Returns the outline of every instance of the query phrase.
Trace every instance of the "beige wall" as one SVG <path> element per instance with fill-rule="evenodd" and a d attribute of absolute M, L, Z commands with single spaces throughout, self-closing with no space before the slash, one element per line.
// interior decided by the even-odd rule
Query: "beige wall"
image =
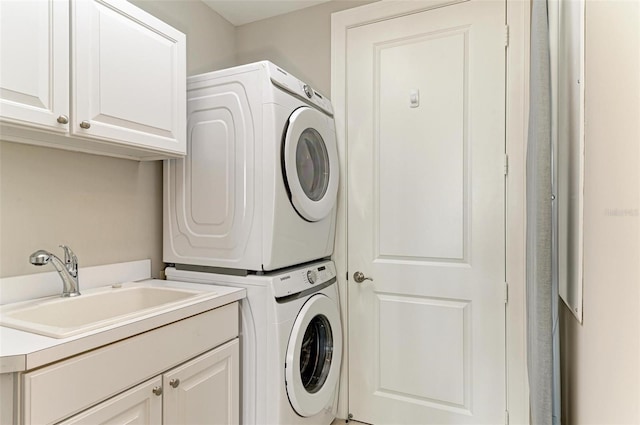
<path fill-rule="evenodd" d="M 563 424 L 639 424 L 640 420 L 640 220 L 638 209 L 640 205 L 640 1 L 586 1 L 586 42 L 585 111 L 586 133 L 584 239 L 584 320 L 581 326 L 565 306 L 561 304 L 561 319 L 563 383 Z"/>
<path fill-rule="evenodd" d="M 1 195 L 0 214 L 0 261 L 2 277 L 51 271 L 51 267 L 35 267 L 28 263 L 29 254 L 38 249 L 45 249 L 62 256 L 59 244 L 66 244 L 72 248 L 78 257 L 80 266 L 87 266 L 152 258 L 153 275 L 157 276 L 161 266 L 162 230 L 162 167 L 160 162 L 140 162 L 5 142 L 0 142 L 0 191 Z"/>
<path fill-rule="evenodd" d="M 4 277 L 50 271 L 49 267 L 36 268 L 28 263 L 28 255 L 40 247 L 61 254 L 58 244 L 67 244 L 76 252 L 81 266 L 88 266 L 151 258 L 153 276 L 158 277 L 162 268 L 162 166 L 160 161 L 147 163 L 31 146 L 0 141 L 0 277 Z M 187 34 L 188 40 L 187 59 L 189 75 L 235 65 L 235 28 L 199 1 L 135 1 L 134 3 Z"/>
<path fill-rule="evenodd" d="M 330 80 L 331 68 L 330 45 L 331 13 L 369 3 L 373 1 L 333 1 L 268 19 L 251 23 L 238 27 L 236 33 L 237 64 L 243 64 L 263 60 L 270 60 L 302 80 L 311 85 L 326 96 L 330 96 Z"/>

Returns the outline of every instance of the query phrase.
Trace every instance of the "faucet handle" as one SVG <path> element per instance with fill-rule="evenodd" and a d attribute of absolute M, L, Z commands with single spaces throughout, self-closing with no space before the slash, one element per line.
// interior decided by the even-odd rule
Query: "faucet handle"
<path fill-rule="evenodd" d="M 69 272 L 73 274 L 77 274 L 77 267 L 78 261 L 77 257 L 74 253 L 68 246 L 64 245 L 59 245 L 64 251 L 65 264 Z"/>

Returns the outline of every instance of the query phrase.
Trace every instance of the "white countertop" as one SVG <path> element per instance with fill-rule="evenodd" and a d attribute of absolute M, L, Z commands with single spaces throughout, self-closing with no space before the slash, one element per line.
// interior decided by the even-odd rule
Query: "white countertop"
<path fill-rule="evenodd" d="M 152 313 L 84 333 L 61 339 L 53 338 L 6 327 L 0 325 L 0 373 L 7 373 L 18 372 L 32 369 L 139 334 L 242 299 L 246 297 L 245 289 L 231 287 L 149 279 L 145 281 L 154 286 L 167 286 L 216 292 L 216 296 L 167 309 L 160 313 Z M 123 283 L 123 287 L 129 284 Z"/>

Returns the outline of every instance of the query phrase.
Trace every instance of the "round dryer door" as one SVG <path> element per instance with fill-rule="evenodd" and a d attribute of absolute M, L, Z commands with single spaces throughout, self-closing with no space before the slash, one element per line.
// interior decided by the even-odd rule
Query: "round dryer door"
<path fill-rule="evenodd" d="M 338 308 L 336 302 L 324 295 L 318 294 L 313 296 L 303 305 L 295 321 L 288 344 L 285 369 L 287 394 L 291 404 L 296 413 L 304 417 L 315 415 L 330 405 L 334 398 L 340 370 L 342 350 L 342 333 Z"/>
<path fill-rule="evenodd" d="M 295 110 L 289 119 L 283 146 L 283 172 L 293 206 L 300 216 L 304 219 L 312 222 L 322 220 L 333 210 L 337 197 L 339 173 L 337 150 L 333 120 L 318 110 L 308 107 L 302 107 Z"/>

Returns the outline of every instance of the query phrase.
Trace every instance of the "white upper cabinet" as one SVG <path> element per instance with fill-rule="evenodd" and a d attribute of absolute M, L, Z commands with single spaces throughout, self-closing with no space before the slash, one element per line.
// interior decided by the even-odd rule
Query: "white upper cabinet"
<path fill-rule="evenodd" d="M 186 152 L 186 36 L 180 32 L 124 0 L 52 0 L 40 1 L 0 2 L 1 31 L 1 103 L 2 139 L 101 154 L 139 159 L 156 159 L 183 156 Z"/>
<path fill-rule="evenodd" d="M 68 127 L 69 101 L 69 2 L 64 0 L 32 1 L 0 1 L 0 115 L 3 121 L 40 127 L 60 132 L 66 132 Z"/>
<path fill-rule="evenodd" d="M 72 2 L 72 17 L 73 109 L 70 132 L 79 136 L 115 140 L 125 140 L 132 144 L 178 152 L 185 152 L 186 112 L 186 77 L 185 36 L 181 33 L 124 0 L 85 0 Z"/>

